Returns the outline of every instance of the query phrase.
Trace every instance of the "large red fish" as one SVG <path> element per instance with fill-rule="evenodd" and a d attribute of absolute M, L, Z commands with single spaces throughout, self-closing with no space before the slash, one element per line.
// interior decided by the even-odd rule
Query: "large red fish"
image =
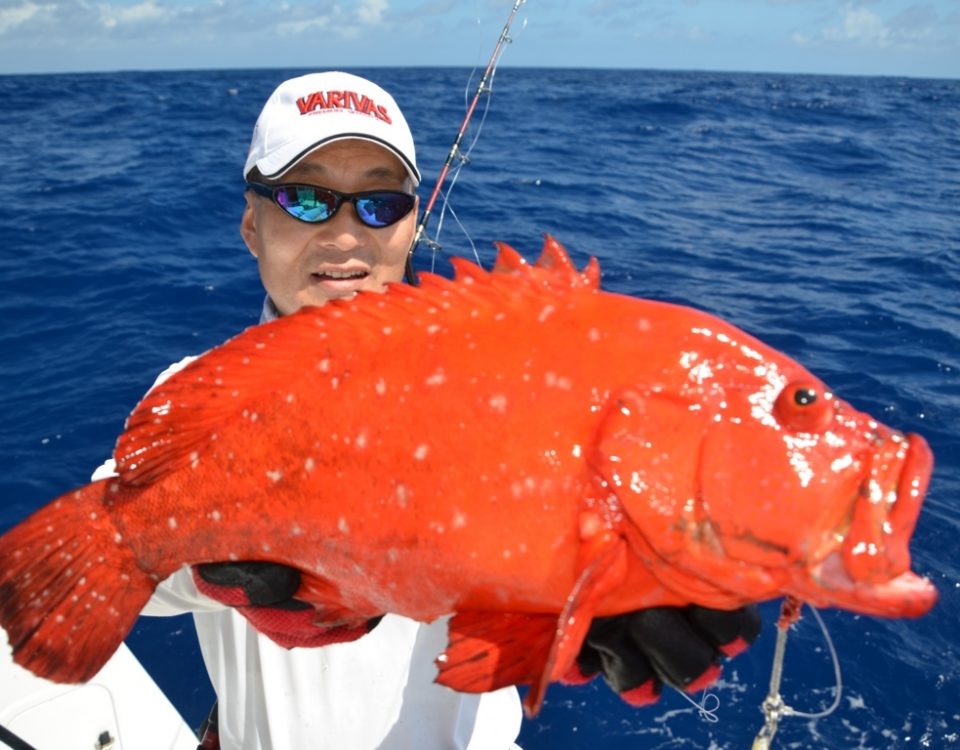
<path fill-rule="evenodd" d="M 698 604 L 725 609 L 789 594 L 815 604 L 892 617 L 921 615 L 937 600 L 933 584 L 911 572 L 908 545 L 931 471 L 932 456 L 923 438 L 890 430 L 835 397 L 809 371 L 745 333 L 699 310 L 601 292 L 595 261 L 579 272 L 549 237 L 536 268 L 502 245 L 494 273 L 460 261 L 454 281 L 426 275 L 418 289 L 396 284 L 386 292 L 312 309 L 254 328 L 213 350 L 152 391 L 133 412 L 114 452 L 120 477 L 96 482 L 58 498 L 0 538 L 0 618 L 20 664 L 55 681 L 81 681 L 95 673 L 120 643 L 158 583 L 185 564 L 233 560 L 272 560 L 305 572 L 299 596 L 318 604 L 318 626 L 358 625 L 387 611 L 426 621 L 451 612 L 450 644 L 439 660 L 441 683 L 469 692 L 528 682 L 528 708 L 535 709 L 547 685 L 571 667 L 592 618 L 658 605 Z"/>

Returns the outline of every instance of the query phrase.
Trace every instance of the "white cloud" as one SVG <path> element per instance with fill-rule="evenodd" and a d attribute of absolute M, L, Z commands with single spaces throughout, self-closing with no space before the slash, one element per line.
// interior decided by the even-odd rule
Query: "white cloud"
<path fill-rule="evenodd" d="M 890 35 L 889 30 L 882 19 L 867 8 L 850 6 L 845 9 L 842 27 L 829 27 L 823 31 L 823 38 L 827 41 L 851 41 L 873 46 L 883 46 L 888 43 Z"/>
<path fill-rule="evenodd" d="M 101 21 L 104 26 L 111 29 L 121 25 L 146 23 L 164 20 L 171 13 L 159 6 L 152 0 L 144 0 L 144 2 L 131 6 L 123 6 L 101 5 L 100 10 Z"/>
<path fill-rule="evenodd" d="M 40 6 L 28 0 L 20 5 L 15 7 L 5 8 L 0 9 L 0 34 L 3 34 L 36 17 L 51 13 L 56 9 L 55 5 Z"/>
<path fill-rule="evenodd" d="M 360 5 L 357 11 L 357 15 L 361 23 L 370 24 L 379 24 L 383 16 L 389 5 L 389 0 L 363 0 Z"/>

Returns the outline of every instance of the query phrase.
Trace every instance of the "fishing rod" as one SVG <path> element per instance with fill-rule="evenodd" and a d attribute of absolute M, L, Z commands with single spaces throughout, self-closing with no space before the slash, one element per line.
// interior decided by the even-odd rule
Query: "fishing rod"
<path fill-rule="evenodd" d="M 435 202 L 440 194 L 450 168 L 456 158 L 466 161 L 466 156 L 460 153 L 460 146 L 481 95 L 490 91 L 488 83 L 494 72 L 505 45 L 512 41 L 509 36 L 509 30 L 520 7 L 525 4 L 526 0 L 515 0 L 508 18 L 501 32 L 496 45 L 467 110 L 463 121 L 444 163 L 416 230 L 406 261 L 405 280 L 412 285 L 416 285 L 416 276 L 413 269 L 413 255 L 424 236 Z"/>

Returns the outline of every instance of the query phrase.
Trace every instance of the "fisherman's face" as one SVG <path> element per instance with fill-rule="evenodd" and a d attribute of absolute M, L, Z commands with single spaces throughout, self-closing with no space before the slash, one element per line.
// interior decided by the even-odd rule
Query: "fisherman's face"
<path fill-rule="evenodd" d="M 289 314 L 306 305 L 321 305 L 332 299 L 352 297 L 359 290 L 382 291 L 387 283 L 402 280 L 407 256 L 414 234 L 417 212 L 416 207 L 400 221 L 387 227 L 372 228 L 359 221 L 352 203 L 346 201 L 332 218 L 323 223 L 311 224 L 294 219 L 269 199 L 247 190 L 247 203 L 241 222 L 241 234 L 249 250 L 257 259 L 263 285 L 281 314 Z M 276 182 L 282 184 L 299 183 L 325 187 L 347 193 L 381 189 L 410 191 L 410 178 L 400 160 L 388 150 L 367 141 L 345 140 L 333 143 L 307 156 Z"/>

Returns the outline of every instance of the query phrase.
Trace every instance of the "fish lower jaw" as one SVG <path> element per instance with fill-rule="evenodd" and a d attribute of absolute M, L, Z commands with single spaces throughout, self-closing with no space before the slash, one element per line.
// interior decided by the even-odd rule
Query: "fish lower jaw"
<path fill-rule="evenodd" d="M 938 593 L 931 581 L 908 570 L 883 581 L 864 582 L 853 580 L 844 566 L 841 553 L 833 552 L 822 562 L 810 570 L 806 581 L 802 581 L 790 587 L 793 595 L 816 606 L 835 607 L 867 615 L 886 617 L 918 617 L 927 613 L 938 601 Z"/>

